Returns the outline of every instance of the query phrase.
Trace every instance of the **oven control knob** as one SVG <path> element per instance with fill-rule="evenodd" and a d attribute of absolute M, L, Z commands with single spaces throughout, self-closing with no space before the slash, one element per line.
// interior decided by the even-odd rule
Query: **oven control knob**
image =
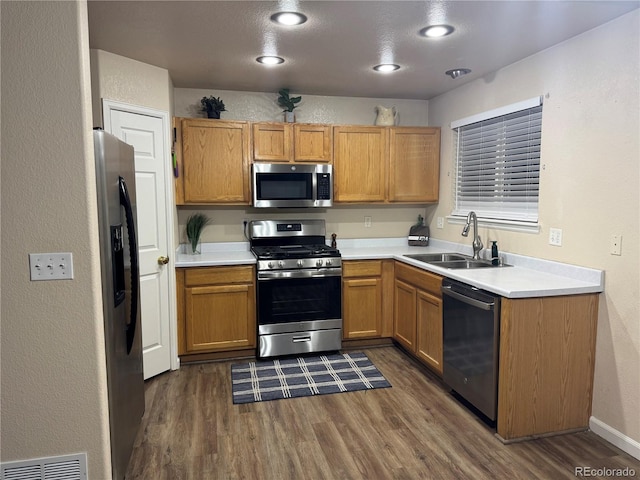
<path fill-rule="evenodd" d="M 298 260 L 297 262 L 297 266 L 299 267 L 303 267 L 304 265 L 304 264 L 303 260 Z"/>
<path fill-rule="evenodd" d="M 318 259 L 316 262 L 316 266 L 319 267 L 321 267 L 323 265 L 323 261 L 322 259 Z"/>
<path fill-rule="evenodd" d="M 326 262 L 326 266 L 328 266 L 332 265 L 332 261 L 331 259 L 327 259 Z"/>
<path fill-rule="evenodd" d="M 284 262 L 281 260 L 279 261 L 278 262 L 278 266 L 281 268 L 285 267 L 284 266 Z"/>
<path fill-rule="evenodd" d="M 274 266 L 273 262 L 268 262 L 267 267 L 268 265 L 268 268 L 272 269 Z"/>

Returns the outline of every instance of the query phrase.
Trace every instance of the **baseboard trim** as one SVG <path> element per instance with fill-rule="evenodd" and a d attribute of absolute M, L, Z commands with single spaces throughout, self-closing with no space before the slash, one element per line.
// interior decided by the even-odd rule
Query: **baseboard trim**
<path fill-rule="evenodd" d="M 495 437 L 499 439 L 503 444 L 507 445 L 516 443 L 520 443 L 537 439 L 546 438 L 556 436 L 573 434 L 586 431 L 589 429 L 586 427 L 581 427 L 559 431 L 536 434 L 527 436 L 517 437 L 507 439 L 503 438 L 499 433 L 495 433 Z"/>
<path fill-rule="evenodd" d="M 640 460 L 640 442 L 637 441 L 623 434 L 595 417 L 591 416 L 589 422 L 589 428 L 593 432 L 618 448 L 639 460 Z"/>

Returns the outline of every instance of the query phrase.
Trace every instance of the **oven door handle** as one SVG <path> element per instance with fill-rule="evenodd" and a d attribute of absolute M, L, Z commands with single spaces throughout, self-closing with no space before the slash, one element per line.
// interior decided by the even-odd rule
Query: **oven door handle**
<path fill-rule="evenodd" d="M 310 342 L 311 340 L 311 336 L 309 335 L 306 335 L 302 336 L 295 336 L 292 338 L 292 342 L 295 343 L 306 342 Z"/>
<path fill-rule="evenodd" d="M 484 302 L 464 295 L 453 290 L 452 290 L 451 286 L 442 286 L 442 293 L 445 294 L 472 306 L 488 311 L 494 310 L 495 302 Z"/>
<path fill-rule="evenodd" d="M 334 277 L 338 277 L 342 275 L 342 268 L 328 268 L 330 269 L 325 269 L 281 271 L 272 271 L 258 272 L 257 276 L 258 280 L 274 280 L 292 278 L 311 278 Z"/>

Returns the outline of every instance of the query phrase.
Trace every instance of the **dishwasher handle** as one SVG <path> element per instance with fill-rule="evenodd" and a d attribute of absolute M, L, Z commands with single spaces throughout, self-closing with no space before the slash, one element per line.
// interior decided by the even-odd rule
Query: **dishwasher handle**
<path fill-rule="evenodd" d="M 493 310 L 495 306 L 495 302 L 485 302 L 465 295 L 453 290 L 450 285 L 442 285 L 442 293 L 449 296 L 475 307 L 488 311 Z"/>

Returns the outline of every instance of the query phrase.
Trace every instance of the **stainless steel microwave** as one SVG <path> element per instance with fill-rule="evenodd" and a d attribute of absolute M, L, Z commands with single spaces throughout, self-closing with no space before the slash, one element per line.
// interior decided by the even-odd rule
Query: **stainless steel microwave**
<path fill-rule="evenodd" d="M 332 166 L 324 164 L 268 164 L 258 163 L 253 165 L 252 170 L 253 196 L 253 206 L 259 208 L 275 207 L 279 208 L 294 207 L 328 207 L 332 206 L 333 191 Z"/>

